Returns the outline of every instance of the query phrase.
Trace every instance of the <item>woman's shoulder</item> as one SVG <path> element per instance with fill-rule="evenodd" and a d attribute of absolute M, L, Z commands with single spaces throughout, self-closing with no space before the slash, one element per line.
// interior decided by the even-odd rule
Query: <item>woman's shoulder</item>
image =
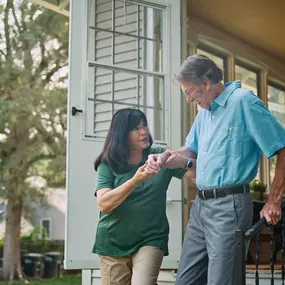
<path fill-rule="evenodd" d="M 150 150 L 150 154 L 156 154 L 163 153 L 166 149 L 167 148 L 159 147 L 151 147 Z"/>
<path fill-rule="evenodd" d="M 100 162 L 99 166 L 98 164 L 97 172 L 113 172 L 111 167 L 110 166 L 107 162 Z"/>

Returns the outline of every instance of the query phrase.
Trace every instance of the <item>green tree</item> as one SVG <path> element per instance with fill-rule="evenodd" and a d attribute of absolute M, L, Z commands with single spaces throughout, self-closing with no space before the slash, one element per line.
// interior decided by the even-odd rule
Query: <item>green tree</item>
<path fill-rule="evenodd" d="M 68 59 L 68 18 L 25 1 L 19 7 L 15 7 L 14 0 L 7 0 L 5 4 L 0 4 L 0 64 L 0 170 L 1 186 L 0 198 L 5 198 L 7 205 L 6 224 L 4 246 L 3 277 L 7 280 L 13 280 L 16 274 L 21 278 L 20 251 L 20 225 L 23 209 L 23 203 L 45 194 L 32 188 L 26 179 L 33 175 L 40 175 L 46 178 L 49 185 L 65 185 L 66 119 L 67 92 L 66 88 L 67 74 L 66 70 Z"/>

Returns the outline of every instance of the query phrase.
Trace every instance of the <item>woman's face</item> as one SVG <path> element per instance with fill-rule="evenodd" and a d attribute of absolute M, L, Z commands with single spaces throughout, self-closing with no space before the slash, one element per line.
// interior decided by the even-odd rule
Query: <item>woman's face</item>
<path fill-rule="evenodd" d="M 149 144 L 149 131 L 148 127 L 145 122 L 141 122 L 137 127 L 130 131 L 128 135 L 128 139 L 129 145 L 132 150 L 143 150 L 147 148 Z"/>

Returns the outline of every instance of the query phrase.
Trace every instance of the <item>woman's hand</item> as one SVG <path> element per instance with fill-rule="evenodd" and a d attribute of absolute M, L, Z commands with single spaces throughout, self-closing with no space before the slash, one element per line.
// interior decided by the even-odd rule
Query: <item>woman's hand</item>
<path fill-rule="evenodd" d="M 146 170 L 147 166 L 147 164 L 142 165 L 144 166 L 139 167 L 133 178 L 130 180 L 136 184 L 138 184 L 149 179 L 155 175 L 156 174 L 155 172 L 151 172 Z"/>
<path fill-rule="evenodd" d="M 172 151 L 171 150 L 167 150 L 162 153 L 158 154 L 150 154 L 148 157 L 146 170 L 151 173 L 154 172 L 154 173 L 158 173 L 162 167 L 163 169 L 164 167 L 164 165 L 167 160 L 171 157 L 172 153 Z"/>

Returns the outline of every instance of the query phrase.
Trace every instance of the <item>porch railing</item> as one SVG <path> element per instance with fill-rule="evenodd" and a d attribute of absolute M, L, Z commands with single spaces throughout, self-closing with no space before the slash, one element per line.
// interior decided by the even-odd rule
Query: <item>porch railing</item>
<path fill-rule="evenodd" d="M 265 218 L 262 218 L 249 229 L 250 230 L 244 231 L 240 230 L 236 231 L 236 248 L 235 257 L 234 280 L 233 285 L 246 285 L 246 258 L 251 238 L 256 237 L 256 244 L 255 267 L 255 284 L 259 285 L 260 281 L 259 276 L 260 246 L 260 232 L 262 228 L 266 227 L 270 227 L 270 258 L 269 262 L 271 275 L 270 285 L 274 285 L 274 270 L 275 270 L 274 266 L 275 262 L 274 253 L 274 226 L 268 225 Z M 284 260 L 285 262 L 285 199 L 283 199 L 281 207 L 282 209 L 282 218 L 279 224 L 282 227 L 281 232 L 281 240 L 282 246 L 281 250 L 282 258 L 281 271 L 281 275 L 282 285 L 284 285 L 285 273 Z"/>

